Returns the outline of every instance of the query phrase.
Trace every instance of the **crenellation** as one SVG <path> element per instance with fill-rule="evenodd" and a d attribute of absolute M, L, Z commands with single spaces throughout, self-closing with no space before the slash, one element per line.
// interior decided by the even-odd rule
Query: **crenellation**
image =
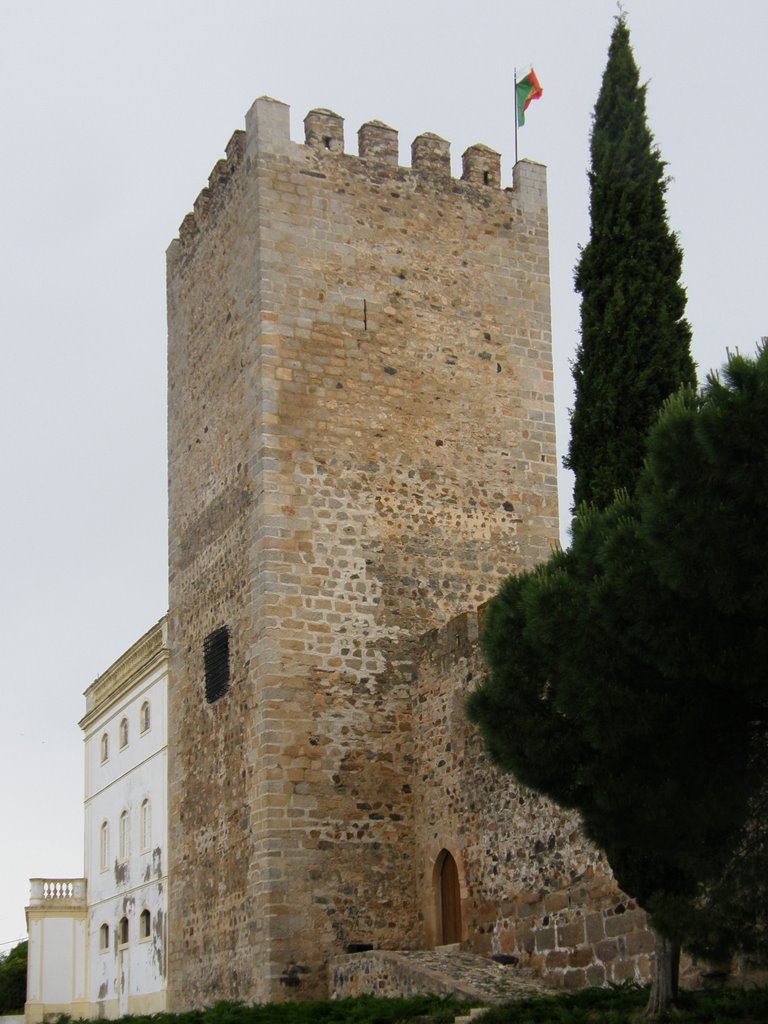
<path fill-rule="evenodd" d="M 194 202 L 193 213 L 199 229 L 201 228 L 208 216 L 210 210 L 212 198 L 212 194 L 210 188 L 203 188 Z"/>
<path fill-rule="evenodd" d="M 241 129 L 237 129 L 233 133 L 225 148 L 227 166 L 231 175 L 243 161 L 245 157 L 247 136 L 245 131 Z"/>
<path fill-rule="evenodd" d="M 344 119 L 333 111 L 323 108 L 316 108 L 309 111 L 304 119 L 305 135 L 305 145 L 321 154 L 330 153 L 340 155 L 344 155 L 344 134 L 343 129 Z"/>
<path fill-rule="evenodd" d="M 449 180 L 451 176 L 450 155 L 450 143 L 434 133 L 428 132 L 420 135 L 413 140 L 411 148 L 412 169 L 422 177 L 432 178 L 438 181 Z"/>
<path fill-rule="evenodd" d="M 358 131 L 358 153 L 361 158 L 370 161 L 397 167 L 399 158 L 398 139 L 398 134 L 396 130 L 380 121 L 375 120 L 364 123 Z"/>
<path fill-rule="evenodd" d="M 226 157 L 214 164 L 206 189 L 202 189 L 194 208 L 198 230 L 221 203 L 232 180 L 246 157 L 252 162 L 278 157 L 288 157 L 293 169 L 286 168 L 284 186 L 298 195 L 306 195 L 312 177 L 323 179 L 325 171 L 311 169 L 307 161 L 310 154 L 331 154 L 344 157 L 347 174 L 376 181 L 375 174 L 385 167 L 398 171 L 398 181 L 405 191 L 388 197 L 390 201 L 408 199 L 413 184 L 423 188 L 428 182 L 437 188 L 444 188 L 451 182 L 450 143 L 431 132 L 418 136 L 411 145 L 411 169 L 398 167 L 398 131 L 379 121 L 366 122 L 358 131 L 359 158 L 344 155 L 343 117 L 322 107 L 311 110 L 305 118 L 305 142 L 303 146 L 291 142 L 289 132 L 289 106 L 269 97 L 260 97 L 246 114 L 246 130 L 235 130 L 226 147 Z M 531 161 L 519 161 L 514 172 L 514 187 L 504 190 L 515 202 L 526 221 L 528 236 L 538 244 L 547 238 L 546 223 L 542 228 L 537 219 L 540 211 L 546 208 L 546 184 L 545 169 Z M 489 147 L 478 144 L 467 149 L 463 156 L 462 182 L 470 185 L 501 188 L 500 155 Z M 546 282 L 548 270 L 546 263 L 541 269 L 532 261 L 519 261 L 518 268 L 527 282 L 537 276 Z M 192 222 L 186 219 L 179 231 L 183 249 L 186 253 L 199 233 Z M 514 231 L 521 254 L 532 249 L 509 218 L 498 225 L 502 232 Z M 296 253 L 296 249 L 285 250 L 286 243 L 281 237 L 281 220 L 277 215 L 272 232 L 280 251 Z M 332 215 L 339 203 L 323 199 L 323 208 Z M 318 238 L 330 241 L 336 236 L 330 227 L 327 234 L 317 231 Z M 340 260 L 349 263 L 353 257 L 343 252 Z"/>
<path fill-rule="evenodd" d="M 500 154 L 485 145 L 477 144 L 468 148 L 464 153 L 462 158 L 463 166 L 462 180 L 470 184 L 499 188 L 501 183 L 501 161 Z"/>
<path fill-rule="evenodd" d="M 199 233 L 199 226 L 198 221 L 194 213 L 190 211 L 184 218 L 179 228 L 179 237 L 182 247 L 186 247 Z"/>

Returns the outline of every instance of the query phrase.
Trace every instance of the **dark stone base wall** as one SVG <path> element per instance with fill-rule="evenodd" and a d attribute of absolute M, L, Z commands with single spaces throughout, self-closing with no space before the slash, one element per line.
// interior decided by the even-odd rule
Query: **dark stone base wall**
<path fill-rule="evenodd" d="M 424 918 L 427 944 L 435 942 L 439 926 L 431 867 L 442 849 L 449 849 L 459 868 L 463 925 L 463 947 L 480 953 L 512 957 L 558 985 L 573 988 L 634 980 L 644 982 L 650 978 L 654 943 L 643 912 L 618 887 L 602 854 L 582 835 L 577 815 L 564 811 L 490 765 L 477 730 L 465 719 L 464 700 L 485 671 L 478 641 L 480 626 L 478 612 L 467 612 L 424 637 L 416 681 L 414 733 L 414 806 L 418 848 L 422 849 Z"/>

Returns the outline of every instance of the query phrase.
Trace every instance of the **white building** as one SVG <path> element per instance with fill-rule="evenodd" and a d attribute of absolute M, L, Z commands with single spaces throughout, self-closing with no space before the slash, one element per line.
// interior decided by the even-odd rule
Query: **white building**
<path fill-rule="evenodd" d="M 84 734 L 85 768 L 85 834 L 84 879 L 31 879 L 31 901 L 27 910 L 29 957 L 26 1021 L 35 1024 L 51 1013 L 67 1013 L 75 1017 L 115 1017 L 130 1013 L 154 1013 L 166 1006 L 167 864 L 167 626 L 164 618 L 138 641 L 85 691 L 86 713 L 80 724 Z"/>

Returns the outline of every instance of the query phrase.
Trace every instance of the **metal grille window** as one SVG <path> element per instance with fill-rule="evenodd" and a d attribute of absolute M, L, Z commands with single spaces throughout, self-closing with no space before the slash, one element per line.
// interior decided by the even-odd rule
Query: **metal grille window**
<path fill-rule="evenodd" d="M 204 642 L 205 686 L 205 695 L 208 702 L 212 703 L 224 696 L 229 688 L 230 677 L 229 654 L 229 628 L 223 625 L 208 635 Z"/>

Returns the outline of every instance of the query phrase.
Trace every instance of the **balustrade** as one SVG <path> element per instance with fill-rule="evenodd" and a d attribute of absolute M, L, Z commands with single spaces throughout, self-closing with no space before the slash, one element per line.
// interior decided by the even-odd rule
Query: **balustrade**
<path fill-rule="evenodd" d="M 30 879 L 30 906 L 36 907 L 47 906 L 86 906 L 86 879 L 82 878 L 53 879 L 43 878 Z"/>

